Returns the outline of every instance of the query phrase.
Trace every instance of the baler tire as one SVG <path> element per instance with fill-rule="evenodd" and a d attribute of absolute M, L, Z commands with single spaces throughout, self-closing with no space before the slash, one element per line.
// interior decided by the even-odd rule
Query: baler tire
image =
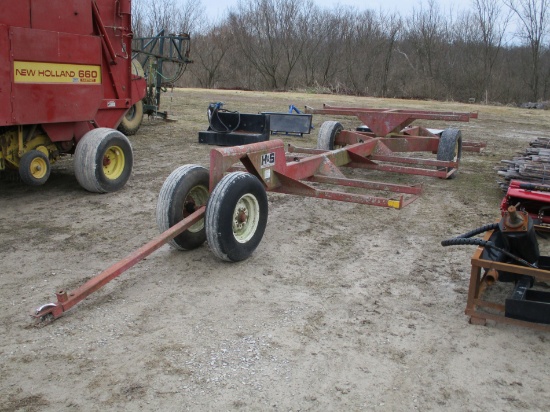
<path fill-rule="evenodd" d="M 335 150 L 335 140 L 339 133 L 343 130 L 343 126 L 339 122 L 335 121 L 325 121 L 321 126 L 318 133 L 317 144 L 317 149 L 328 150 Z"/>
<path fill-rule="evenodd" d="M 462 154 L 462 143 L 461 130 L 449 128 L 444 130 L 441 134 L 439 141 L 437 153 L 437 160 L 446 161 L 460 162 Z M 454 179 L 458 173 L 457 169 L 448 177 L 445 179 Z M 439 168 L 438 170 L 442 170 L 448 172 L 450 168 Z"/>
<path fill-rule="evenodd" d="M 161 233 L 164 232 L 207 203 L 209 195 L 209 171 L 204 167 L 197 165 L 183 165 L 172 172 L 165 181 L 159 193 L 156 210 L 157 225 Z M 189 250 L 194 249 L 202 245 L 206 240 L 206 235 L 204 219 L 202 219 L 188 229 L 170 241 L 169 245 L 178 250 Z"/>
<path fill-rule="evenodd" d="M 140 100 L 130 107 L 122 119 L 117 129 L 121 132 L 127 136 L 135 135 L 139 129 L 142 122 L 144 112 L 143 105 L 143 101 Z"/>
<path fill-rule="evenodd" d="M 116 130 L 108 128 L 97 128 L 86 133 L 78 143 L 75 152 L 75 175 L 80 185 L 85 189 L 91 192 L 98 193 L 114 192 L 122 188 L 130 177 L 133 165 L 133 155 L 131 143 L 125 135 Z"/>
<path fill-rule="evenodd" d="M 258 178 L 246 172 L 233 172 L 223 177 L 213 190 L 208 201 L 205 218 L 207 241 L 213 253 L 219 258 L 226 261 L 237 262 L 247 259 L 254 251 L 260 243 L 266 228 L 268 215 L 268 202 L 265 188 Z"/>
<path fill-rule="evenodd" d="M 31 150 L 25 153 L 24 153 L 19 162 L 19 176 L 24 183 L 33 186 L 38 186 L 44 184 L 48 179 L 50 175 L 51 169 L 49 160 L 45 153 L 39 150 Z"/>

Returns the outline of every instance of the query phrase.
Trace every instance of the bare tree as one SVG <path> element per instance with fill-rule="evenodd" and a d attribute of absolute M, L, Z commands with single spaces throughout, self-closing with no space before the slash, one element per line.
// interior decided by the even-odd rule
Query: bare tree
<path fill-rule="evenodd" d="M 445 54 L 449 46 L 449 37 L 448 22 L 444 17 L 434 0 L 429 0 L 426 8 L 421 5 L 420 9 L 413 9 L 411 16 L 406 19 L 405 26 L 404 40 L 399 49 L 402 55 L 406 56 L 408 64 L 413 68 L 414 76 L 410 73 L 401 75 L 403 85 L 410 89 L 407 94 L 417 97 L 444 97 L 440 90 L 445 83 L 443 79 L 444 71 L 450 70 Z"/>
<path fill-rule="evenodd" d="M 504 13 L 500 4 L 497 0 L 473 0 L 474 13 L 477 30 L 477 34 L 482 47 L 483 75 L 483 82 L 482 86 L 486 100 L 495 64 L 502 48 L 506 32 L 510 19 L 510 13 Z"/>
<path fill-rule="evenodd" d="M 165 0 L 153 2 L 142 0 L 134 0 L 132 5 L 133 25 L 133 30 L 136 37 L 146 37 L 155 35 L 164 29 L 166 33 L 189 33 L 200 26 L 201 22 L 204 21 L 204 8 L 200 0 Z"/>
<path fill-rule="evenodd" d="M 402 19 L 398 13 L 394 13 L 387 15 L 380 14 L 381 19 L 386 29 L 386 46 L 381 85 L 381 93 L 383 97 L 387 96 L 389 87 L 388 82 L 390 71 L 392 58 L 397 40 L 402 28 Z"/>
<path fill-rule="evenodd" d="M 338 6 L 331 11 L 325 10 L 321 10 L 315 7 L 310 10 L 308 17 L 308 23 L 305 32 L 301 34 L 306 36 L 306 45 L 301 56 L 301 65 L 304 75 L 305 85 L 309 87 L 319 85 L 325 87 L 332 87 L 335 81 L 337 73 L 340 69 L 340 62 L 342 59 L 342 22 L 346 17 L 346 10 Z"/>
<path fill-rule="evenodd" d="M 197 36 L 194 41 L 194 49 L 193 56 L 194 62 L 190 70 L 194 75 L 201 87 L 208 88 L 216 87 L 217 83 L 224 75 L 222 71 L 224 60 L 226 56 L 234 47 L 231 41 L 227 41 L 230 36 L 228 25 L 220 24 L 210 28 L 207 33 Z"/>
<path fill-rule="evenodd" d="M 310 2 L 302 2 L 298 0 L 249 0 L 248 3 L 240 2 L 237 9 L 229 14 L 229 23 L 233 37 L 246 61 L 258 71 L 272 89 L 284 88 L 288 86 L 289 79 L 303 51 L 305 44 L 305 38 L 301 33 L 307 21 L 307 8 L 311 6 Z"/>
<path fill-rule="evenodd" d="M 531 64 L 528 85 L 530 89 L 532 98 L 534 101 L 538 100 L 540 94 L 539 85 L 541 73 L 540 62 L 541 64 L 541 55 L 543 48 L 543 43 L 548 33 L 549 26 L 548 17 L 550 0 L 503 0 L 505 4 L 509 7 L 519 20 L 519 37 L 529 46 Z"/>

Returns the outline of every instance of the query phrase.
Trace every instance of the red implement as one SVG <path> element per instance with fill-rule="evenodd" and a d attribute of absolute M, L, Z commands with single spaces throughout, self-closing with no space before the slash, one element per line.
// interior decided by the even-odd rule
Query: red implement
<path fill-rule="evenodd" d="M 452 122 L 469 122 L 470 119 L 478 119 L 478 114 L 474 112 L 455 112 L 429 111 L 398 109 L 378 109 L 351 107 L 331 106 L 323 103 L 323 109 L 316 109 L 306 106 L 305 113 L 326 115 L 353 116 L 357 117 L 363 124 L 368 126 L 371 131 L 366 133 L 374 137 L 385 137 L 391 135 L 407 135 L 413 137 L 437 137 L 438 133 L 421 126 L 409 127 L 416 120 L 434 120 Z M 473 151 L 478 152 L 487 145 L 473 142 L 463 142 L 463 149 L 467 151 Z M 348 144 L 357 142 L 353 136 L 348 136 Z"/>

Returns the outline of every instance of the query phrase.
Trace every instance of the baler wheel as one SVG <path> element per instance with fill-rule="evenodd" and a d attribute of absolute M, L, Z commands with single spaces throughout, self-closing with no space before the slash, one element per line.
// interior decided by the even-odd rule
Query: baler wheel
<path fill-rule="evenodd" d="M 330 150 L 334 150 L 336 147 L 334 143 L 337 136 L 343 129 L 343 127 L 340 122 L 334 121 L 325 121 L 321 126 L 318 133 L 317 145 L 317 149 Z"/>
<path fill-rule="evenodd" d="M 437 160 L 446 161 L 460 162 L 462 151 L 462 145 L 461 130 L 449 128 L 444 130 L 441 134 L 439 141 L 437 155 Z M 452 179 L 456 177 L 458 170 L 455 170 L 453 174 L 446 179 Z M 441 168 L 440 170 L 448 171 L 448 168 Z"/>
<path fill-rule="evenodd" d="M 29 185 L 36 186 L 44 184 L 49 178 L 51 170 L 49 159 L 41 150 L 31 150 L 25 153 L 24 153 L 20 160 L 19 169 L 19 174 L 23 182 Z"/>
<path fill-rule="evenodd" d="M 133 163 L 133 154 L 131 145 L 127 137 L 117 130 L 106 128 L 98 128 L 86 133 L 78 143 L 75 153 L 75 175 L 80 185 L 85 189 L 91 192 L 104 193 L 117 191 L 125 185 L 131 174 Z"/>
<path fill-rule="evenodd" d="M 130 107 L 130 108 L 122 119 L 122 120 L 118 127 L 118 130 L 127 136 L 135 135 L 139 129 L 142 122 L 144 110 L 143 109 L 143 101 L 140 100 Z"/>
<path fill-rule="evenodd" d="M 158 228 L 162 233 L 185 218 L 202 206 L 207 204 L 209 193 L 209 171 L 204 167 L 197 165 L 185 165 L 179 167 L 170 174 L 165 181 L 160 191 L 157 203 L 156 214 Z M 170 241 L 169 244 L 173 247 L 180 250 L 190 250 L 199 247 L 205 242 L 206 238 L 204 219 L 202 219 L 187 230 Z"/>
<path fill-rule="evenodd" d="M 260 180 L 251 174 L 243 172 L 228 173 L 216 186 L 211 193 L 206 210 L 206 232 L 208 243 L 214 254 L 220 259 L 234 262 L 241 261 L 249 257 L 259 245 L 266 228 L 268 215 L 268 204 L 266 191 Z"/>

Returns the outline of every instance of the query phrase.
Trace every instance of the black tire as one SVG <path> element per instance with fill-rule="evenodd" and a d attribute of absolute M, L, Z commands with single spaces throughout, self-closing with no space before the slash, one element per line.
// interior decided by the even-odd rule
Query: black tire
<path fill-rule="evenodd" d="M 143 101 L 140 100 L 130 107 L 130 108 L 122 119 L 117 129 L 121 132 L 127 136 L 135 135 L 139 129 L 142 122 L 144 112 L 143 105 Z"/>
<path fill-rule="evenodd" d="M 127 137 L 117 130 L 106 128 L 99 128 L 90 131 L 84 135 L 77 145 L 75 153 L 75 175 L 80 185 L 85 189 L 91 192 L 100 193 L 114 192 L 122 188 L 130 177 L 133 165 L 133 154 L 131 145 Z"/>
<path fill-rule="evenodd" d="M 22 181 L 28 185 L 37 186 L 44 184 L 49 178 L 51 170 L 49 159 L 41 150 L 31 150 L 25 153 L 24 153 L 20 160 L 19 167 L 19 175 Z"/>
<path fill-rule="evenodd" d="M 321 126 L 318 133 L 317 146 L 318 149 L 329 150 L 334 150 L 335 146 L 334 142 L 339 133 L 343 130 L 343 126 L 339 122 L 335 121 L 325 121 Z"/>
<path fill-rule="evenodd" d="M 361 132 L 372 132 L 372 130 L 366 125 L 362 125 L 357 127 L 356 126 L 356 131 Z"/>
<path fill-rule="evenodd" d="M 159 193 L 156 210 L 157 225 L 160 231 L 164 232 L 207 203 L 209 195 L 209 173 L 207 169 L 198 165 L 184 165 L 173 171 L 166 179 Z M 202 219 L 187 230 L 170 241 L 169 244 L 173 247 L 180 250 L 189 250 L 194 249 L 202 245 L 206 239 L 206 235 L 204 219 Z"/>
<path fill-rule="evenodd" d="M 437 160 L 446 161 L 451 161 L 460 162 L 462 154 L 462 142 L 461 131 L 458 129 L 453 129 L 449 128 L 444 130 L 441 134 L 439 141 L 437 155 Z M 455 178 L 459 171 L 455 169 L 454 173 L 450 175 L 447 179 L 451 179 Z M 438 170 L 444 170 L 448 172 L 450 168 L 441 168 Z"/>
<path fill-rule="evenodd" d="M 220 259 L 234 262 L 241 261 L 249 257 L 259 245 L 266 228 L 268 215 L 268 205 L 266 191 L 259 179 L 249 173 L 241 172 L 234 172 L 223 177 L 213 190 L 208 201 L 206 212 L 206 233 L 209 246 L 215 255 Z"/>

